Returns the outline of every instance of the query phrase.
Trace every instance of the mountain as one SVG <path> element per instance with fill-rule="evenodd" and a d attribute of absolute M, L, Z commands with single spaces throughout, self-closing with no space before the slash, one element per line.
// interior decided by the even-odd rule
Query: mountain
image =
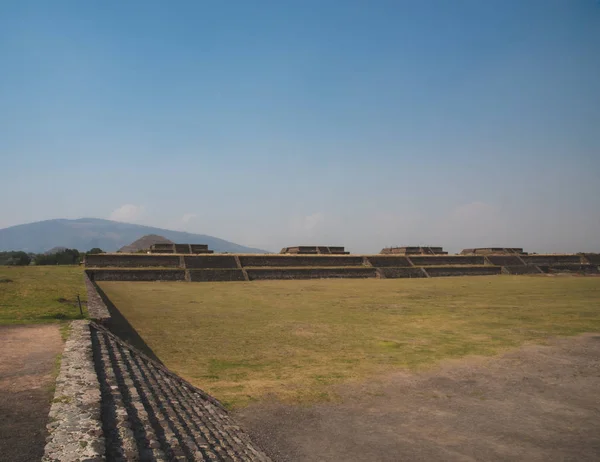
<path fill-rule="evenodd" d="M 151 245 L 161 243 L 169 244 L 173 244 L 173 242 L 167 239 L 162 236 L 151 234 L 142 237 L 130 244 L 120 248 L 118 251 L 124 253 L 134 253 L 141 250 L 149 249 Z"/>
<path fill-rule="evenodd" d="M 0 230 L 0 251 L 21 250 L 28 252 L 42 253 L 51 248 L 58 246 L 77 249 L 81 251 L 87 251 L 94 247 L 98 247 L 105 251 L 112 252 L 146 235 L 152 234 L 163 236 L 167 239 L 176 243 L 207 244 L 212 251 L 219 252 L 256 253 L 267 253 L 263 250 L 246 247 L 211 236 L 169 230 L 152 227 L 94 218 L 71 219 L 54 219 L 9 227 Z"/>

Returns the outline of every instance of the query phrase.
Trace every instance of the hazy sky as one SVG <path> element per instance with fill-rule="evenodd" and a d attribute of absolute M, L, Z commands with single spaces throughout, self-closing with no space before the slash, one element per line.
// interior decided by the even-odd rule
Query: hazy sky
<path fill-rule="evenodd" d="M 600 251 L 600 2 L 596 0 L 400 1 L 306 1 L 43 1 L 0 2 L 0 227 L 53 218 L 100 217 L 213 235 L 247 245 L 275 250 L 287 245 L 316 244 L 344 245 L 355 252 L 372 252 L 389 245 L 441 245 L 452 251 L 474 246 L 522 246 L 531 251 Z"/>

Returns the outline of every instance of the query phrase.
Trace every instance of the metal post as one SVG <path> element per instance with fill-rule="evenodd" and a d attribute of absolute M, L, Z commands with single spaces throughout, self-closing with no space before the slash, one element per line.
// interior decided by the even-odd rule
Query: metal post
<path fill-rule="evenodd" d="M 77 299 L 78 303 L 81 316 L 83 317 L 83 314 L 81 302 L 79 294 L 77 294 Z"/>

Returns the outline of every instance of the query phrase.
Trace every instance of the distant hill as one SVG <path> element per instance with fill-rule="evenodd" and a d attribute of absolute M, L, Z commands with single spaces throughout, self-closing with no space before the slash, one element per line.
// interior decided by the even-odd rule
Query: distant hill
<path fill-rule="evenodd" d="M 173 244 L 173 242 L 167 239 L 162 236 L 153 234 L 144 236 L 130 244 L 122 247 L 117 251 L 127 253 L 133 253 L 137 252 L 141 250 L 148 249 L 151 245 L 159 243 Z"/>
<path fill-rule="evenodd" d="M 158 235 L 176 243 L 207 244 L 212 251 L 219 252 L 265 253 L 264 250 L 242 246 L 216 237 L 119 222 L 94 218 L 71 219 L 55 219 L 20 225 L 0 229 L 0 251 L 21 250 L 28 252 L 42 253 L 54 247 L 61 247 L 74 248 L 80 251 L 87 251 L 97 246 L 105 251 L 113 252 L 147 235 Z"/>

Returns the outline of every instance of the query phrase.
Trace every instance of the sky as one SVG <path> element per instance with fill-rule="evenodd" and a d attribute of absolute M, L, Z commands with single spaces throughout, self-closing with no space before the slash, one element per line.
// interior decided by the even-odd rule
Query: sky
<path fill-rule="evenodd" d="M 600 251 L 600 1 L 591 0 L 388 1 L 384 0 L 194 1 L 26 1 L 0 2 L 0 228 L 47 219 L 96 217 L 212 235 L 245 245 L 271 250 L 294 245 L 343 245 L 353 252 L 377 252 L 384 246 L 436 245 L 455 253 L 466 247 L 510 246 L 538 252 Z"/>

